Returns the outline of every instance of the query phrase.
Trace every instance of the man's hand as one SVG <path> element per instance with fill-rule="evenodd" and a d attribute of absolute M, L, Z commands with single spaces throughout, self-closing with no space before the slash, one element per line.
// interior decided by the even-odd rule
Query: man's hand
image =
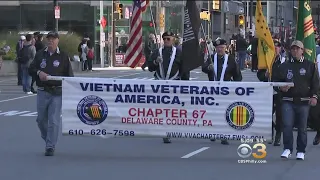
<path fill-rule="evenodd" d="M 209 70 L 213 70 L 213 64 L 209 64 L 208 69 Z"/>
<path fill-rule="evenodd" d="M 268 71 L 266 71 L 265 76 L 267 78 L 269 78 L 270 74 Z"/>
<path fill-rule="evenodd" d="M 290 88 L 290 86 L 282 86 L 281 88 L 280 86 L 280 90 L 283 92 L 287 92 Z"/>
<path fill-rule="evenodd" d="M 158 64 L 163 62 L 163 58 L 159 56 L 158 56 L 156 60 L 154 61 Z"/>
<path fill-rule="evenodd" d="M 47 81 L 47 76 L 49 75 L 45 73 L 41 71 L 41 73 L 40 71 L 38 75 L 41 81 Z"/>
<path fill-rule="evenodd" d="M 313 97 L 311 99 L 310 97 L 309 104 L 312 106 L 316 106 L 317 104 L 317 99 Z"/>

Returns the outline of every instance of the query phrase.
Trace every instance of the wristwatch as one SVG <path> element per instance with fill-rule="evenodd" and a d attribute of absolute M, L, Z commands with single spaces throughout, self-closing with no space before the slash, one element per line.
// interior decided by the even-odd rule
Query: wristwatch
<path fill-rule="evenodd" d="M 39 75 L 41 71 L 39 69 L 37 72 L 37 75 Z"/>

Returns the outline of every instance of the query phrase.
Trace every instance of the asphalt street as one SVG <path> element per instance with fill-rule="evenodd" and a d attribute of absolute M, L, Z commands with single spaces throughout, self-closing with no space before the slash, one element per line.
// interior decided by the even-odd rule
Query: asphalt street
<path fill-rule="evenodd" d="M 277 147 L 267 144 L 267 163 L 261 164 L 239 164 L 237 160 L 242 160 L 236 152 L 240 142 L 230 142 L 229 146 L 221 145 L 219 141 L 213 142 L 206 140 L 188 140 L 174 139 L 172 144 L 163 144 L 161 138 L 127 139 L 114 138 L 108 139 L 63 136 L 60 140 L 54 157 L 43 157 L 44 143 L 40 137 L 40 133 L 36 124 L 36 95 L 23 95 L 21 87 L 16 85 L 16 77 L 0 77 L 0 180 L 65 180 L 69 179 L 86 180 L 92 179 L 123 180 L 127 179 L 136 180 L 238 180 L 244 180 L 258 179 L 263 180 L 307 180 L 316 179 L 319 175 L 320 147 L 311 145 L 315 132 L 309 132 L 309 141 L 305 161 L 297 161 L 294 156 L 288 160 L 281 160 L 282 146 Z M 152 79 L 153 75 L 149 71 L 145 72 L 139 69 L 135 70 L 115 69 L 117 70 L 99 70 L 92 72 L 76 74 L 79 76 L 84 76 L 129 79 Z M 191 74 L 191 80 L 198 81 L 206 81 L 208 77 L 199 70 L 193 70 Z M 243 71 L 244 81 L 257 81 L 255 73 Z"/>

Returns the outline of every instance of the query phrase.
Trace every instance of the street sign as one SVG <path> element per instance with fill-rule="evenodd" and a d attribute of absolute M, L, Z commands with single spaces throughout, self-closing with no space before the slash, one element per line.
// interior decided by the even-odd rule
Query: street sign
<path fill-rule="evenodd" d="M 100 23 L 103 29 L 106 27 L 107 23 L 107 21 L 105 17 L 103 16 L 100 21 Z"/>
<path fill-rule="evenodd" d="M 55 6 L 54 11 L 55 15 L 55 19 L 60 19 L 60 7 L 59 6 Z"/>
<path fill-rule="evenodd" d="M 276 33 L 280 33 L 280 27 L 273 27 L 273 32 Z"/>

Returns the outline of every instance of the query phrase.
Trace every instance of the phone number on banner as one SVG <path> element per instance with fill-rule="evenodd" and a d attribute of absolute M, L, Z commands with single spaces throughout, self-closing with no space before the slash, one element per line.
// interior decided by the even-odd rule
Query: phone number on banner
<path fill-rule="evenodd" d="M 135 136 L 135 135 L 134 131 L 126 130 L 114 130 L 110 132 L 105 129 L 91 129 L 90 132 L 85 132 L 84 130 L 80 129 L 75 129 L 73 130 L 69 130 L 68 133 L 70 135 L 90 135 L 95 136 L 106 135 L 123 136 Z"/>

